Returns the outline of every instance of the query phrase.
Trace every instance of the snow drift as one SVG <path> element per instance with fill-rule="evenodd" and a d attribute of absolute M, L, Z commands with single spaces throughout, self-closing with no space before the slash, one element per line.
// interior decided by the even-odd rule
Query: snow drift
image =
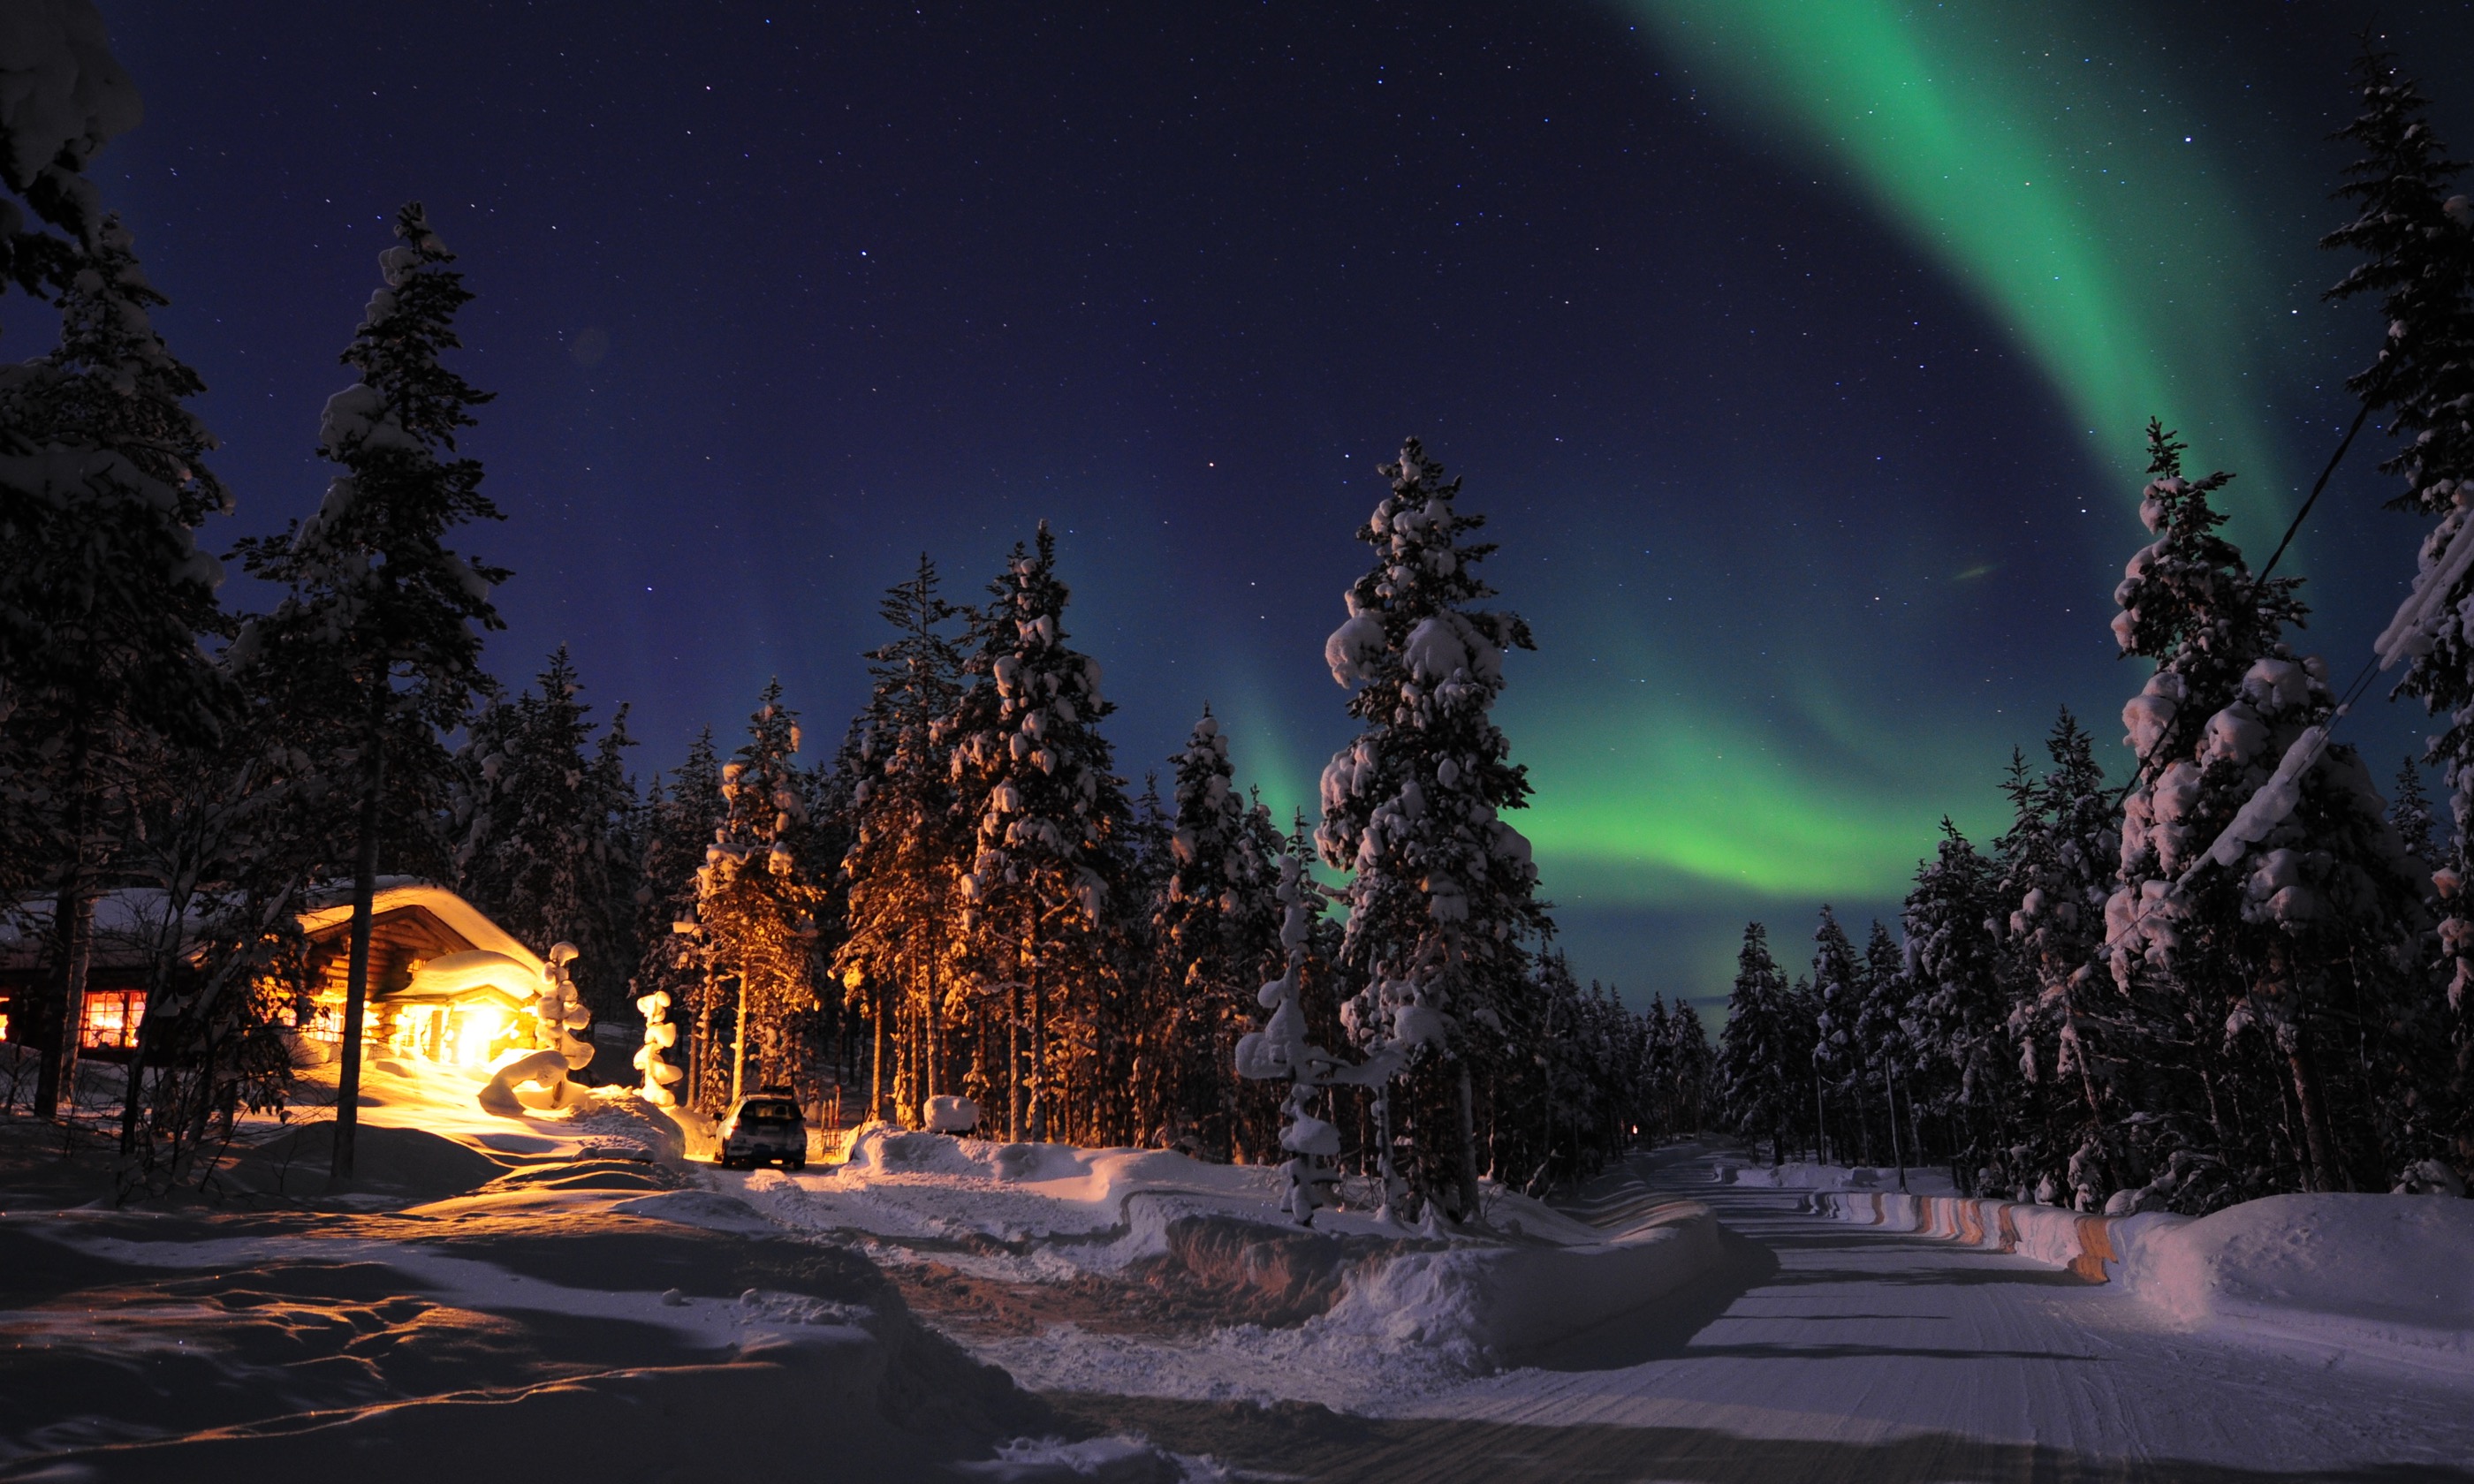
<path fill-rule="evenodd" d="M 1456 1245 L 1444 1251 L 1403 1255 L 1355 1274 L 1323 1323 L 1330 1333 L 1365 1335 L 1391 1349 L 1421 1348 L 1454 1369 L 1481 1372 L 1653 1303 L 1719 1263 L 1722 1253 L 1717 1226 L 1707 1207 L 1686 1202 L 1663 1208 L 1652 1221 L 1611 1241 L 1586 1245 Z"/>
<path fill-rule="evenodd" d="M 2099 1282 L 2112 1282 L 2185 1328 L 2360 1360 L 2474 1372 L 2474 1202 L 2437 1196 L 2331 1194 L 2264 1197 L 2196 1219 L 2165 1213 L 2104 1216 L 2042 1206 L 1966 1198 L 1843 1190 L 1815 1192 L 1807 1199 L 1816 1213 L 2025 1256 Z"/>
<path fill-rule="evenodd" d="M 2184 1326 L 2387 1360 L 2474 1372 L 2474 1202 L 2433 1196 L 2327 1194 L 2277 1196 L 2247 1202 L 2193 1221 L 2155 1214 L 2115 1222 L 2116 1279 L 2129 1292 Z"/>

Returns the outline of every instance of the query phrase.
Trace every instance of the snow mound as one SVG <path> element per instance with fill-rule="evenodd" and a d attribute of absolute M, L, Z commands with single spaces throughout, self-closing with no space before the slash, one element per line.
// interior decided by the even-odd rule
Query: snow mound
<path fill-rule="evenodd" d="M 1894 1189 L 1899 1186 L 1899 1173 L 1891 1168 L 1821 1164 L 1794 1161 L 1776 1166 L 1721 1160 L 1712 1162 L 1712 1177 L 1716 1183 L 1749 1187 L 1815 1190 L 1862 1190 Z M 1946 1172 L 1911 1166 L 1904 1174 L 1908 1190 L 1926 1193 L 1950 1193 L 1953 1188 Z"/>
<path fill-rule="evenodd" d="M 1342 1298 L 1321 1323 L 1326 1333 L 1366 1335 L 1385 1350 L 1423 1350 L 1456 1370 L 1477 1373 L 1506 1364 L 1521 1353 L 1595 1327 L 1663 1297 L 1718 1263 L 1722 1256 L 1718 1228 L 1708 1207 L 1677 1202 L 1616 1240 L 1586 1245 L 1455 1246 L 1442 1252 L 1406 1254 L 1352 1276 Z"/>
<path fill-rule="evenodd" d="M 764 1218 L 743 1200 L 701 1189 L 678 1189 L 620 1201 L 610 1208 L 613 1213 L 660 1220 L 715 1232 L 763 1235 L 779 1235 L 781 1226 Z"/>
<path fill-rule="evenodd" d="M 507 1173 L 506 1165 L 461 1142 L 419 1128 L 394 1127 L 363 1122 L 353 1139 L 354 1176 L 348 1188 L 417 1202 L 438 1200 L 474 1190 Z M 316 1196 L 328 1192 L 335 1124 L 324 1120 L 291 1127 L 236 1154 L 218 1176 L 219 1182 L 250 1192 L 294 1197 Z"/>
<path fill-rule="evenodd" d="M 2138 1216 L 2116 1225 L 2123 1288 L 2183 1325 L 2371 1358 L 2474 1372 L 2474 1202 L 2429 1196 L 2320 1194 L 2277 1196 L 2247 1202 L 2195 1220 Z"/>
<path fill-rule="evenodd" d="M 995 1460 L 956 1465 L 955 1472 L 966 1478 L 991 1481 L 995 1484 L 1177 1484 L 1189 1478 L 1210 1478 L 1218 1472 L 1196 1459 L 1192 1468 L 1139 1438 L 1120 1435 L 1068 1444 L 1057 1438 L 1021 1439 L 999 1446 Z"/>

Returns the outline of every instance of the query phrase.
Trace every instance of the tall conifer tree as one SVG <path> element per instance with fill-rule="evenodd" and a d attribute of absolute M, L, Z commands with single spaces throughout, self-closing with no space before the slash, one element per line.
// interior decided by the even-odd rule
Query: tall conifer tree
<path fill-rule="evenodd" d="M 1374 562 L 1346 594 L 1350 617 L 1327 640 L 1326 658 L 1363 730 L 1323 770 L 1319 847 L 1326 863 L 1350 873 L 1345 958 L 1368 980 L 1352 1010 L 1353 1031 L 1370 1051 L 1398 1041 L 1417 1054 L 1408 1080 L 1410 1127 L 1378 1132 L 1387 1158 L 1395 1134 L 1407 1137 L 1414 1194 L 1421 1201 L 1446 1192 L 1459 1218 L 1476 1215 L 1478 1166 L 1472 1077 L 1476 1063 L 1530 1056 L 1534 1048 L 1511 1045 L 1512 1027 L 1528 1021 L 1530 947 L 1549 926 L 1527 840 L 1500 815 L 1524 805 L 1531 786 L 1490 713 L 1502 689 L 1505 650 L 1535 648 L 1527 625 L 1516 614 L 1475 607 L 1494 592 L 1476 573 L 1493 544 L 1463 542 L 1486 518 L 1455 510 L 1460 488 L 1413 438 L 1382 471 L 1391 487 L 1356 538 L 1373 549 Z"/>
<path fill-rule="evenodd" d="M 360 378 L 327 401 L 320 426 L 321 455 L 339 467 L 315 515 L 278 539 L 242 543 L 252 574 L 289 589 L 276 611 L 253 623 L 236 643 L 235 664 L 264 666 L 280 675 L 290 712 L 349 783 L 354 849 L 347 996 L 333 1163 L 336 1180 L 352 1177 L 375 880 L 389 833 L 390 804 L 441 805 L 451 775 L 441 736 L 461 724 L 484 680 L 478 664 L 482 630 L 501 628 L 490 592 L 508 574 L 450 549 L 459 526 L 501 516 L 481 490 L 481 464 L 457 452 L 456 435 L 474 422 L 472 409 L 491 399 L 443 364 L 441 355 L 459 347 L 453 317 L 473 297 L 423 208 L 415 202 L 397 213 L 397 245 L 378 255 L 382 279 L 343 359 Z"/>

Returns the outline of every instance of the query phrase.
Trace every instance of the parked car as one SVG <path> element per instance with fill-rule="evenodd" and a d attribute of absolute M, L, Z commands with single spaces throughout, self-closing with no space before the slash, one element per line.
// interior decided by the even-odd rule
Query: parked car
<path fill-rule="evenodd" d="M 808 1139 L 804 1117 L 796 1101 L 786 1092 L 767 1089 L 742 1098 L 728 1111 L 719 1126 L 717 1161 L 724 1167 L 753 1167 L 777 1161 L 787 1170 L 800 1170 L 805 1164 Z"/>

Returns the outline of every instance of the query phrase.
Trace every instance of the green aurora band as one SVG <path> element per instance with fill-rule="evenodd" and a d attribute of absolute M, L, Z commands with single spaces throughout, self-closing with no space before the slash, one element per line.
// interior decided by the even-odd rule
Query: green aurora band
<path fill-rule="evenodd" d="M 2197 467 L 2229 467 L 2269 483 L 2278 457 L 2259 419 L 2263 389 L 2244 373 L 2259 360 L 2254 329 L 2262 307 L 2282 299 L 2259 245 L 2239 227 L 2247 215 L 2213 171 L 2203 124 L 2179 91 L 2124 57 L 2124 39 L 2138 35 L 2134 12 L 2074 18 L 2059 7 L 1964 3 L 1921 7 L 1872 0 L 1629 0 L 1694 78 L 1718 82 L 1723 98 L 1786 128 L 1806 149 L 1846 165 L 1863 194 L 1952 275 L 2030 354 L 2092 437 L 2095 467 L 2137 472 L 2138 432 L 2151 414 L 2183 432 Z"/>
<path fill-rule="evenodd" d="M 2212 170 L 2203 129 L 2188 105 L 2123 55 L 2130 15 L 2064 17 L 2042 6 L 1883 4 L 1880 0 L 1625 0 L 1667 66 L 1680 62 L 1726 119 L 1783 131 L 1793 158 L 1839 166 L 1865 199 L 1936 262 L 2033 361 L 2087 440 L 2084 476 L 2122 502 L 2137 489 L 2141 429 L 2151 414 L 2182 431 L 2198 465 L 2244 470 L 2252 528 L 2282 517 L 2278 452 L 2263 422 L 2268 389 L 2244 373 L 2260 363 L 2262 320 L 2290 312 L 2234 199 Z M 1904 735 L 1862 737 L 1831 722 L 1835 686 L 1817 679 L 1792 687 L 1785 711 L 1706 710 L 1680 698 L 1710 693 L 1686 682 L 1626 699 L 1572 692 L 1506 698 L 1539 792 L 1527 819 L 1549 892 L 1577 905 L 1686 908 L 1730 901 L 1895 901 L 1951 809 L 1977 838 L 2002 823 L 1991 771 L 2011 746 L 2042 731 L 2043 720 L 1944 709 L 1901 723 Z M 1655 670 L 1649 652 L 1690 653 L 1688 634 L 1642 635 L 1637 664 Z M 2108 582 L 2111 552 L 2082 552 L 2092 584 Z M 2072 29 L 2109 37 L 2102 45 L 2073 39 Z"/>

